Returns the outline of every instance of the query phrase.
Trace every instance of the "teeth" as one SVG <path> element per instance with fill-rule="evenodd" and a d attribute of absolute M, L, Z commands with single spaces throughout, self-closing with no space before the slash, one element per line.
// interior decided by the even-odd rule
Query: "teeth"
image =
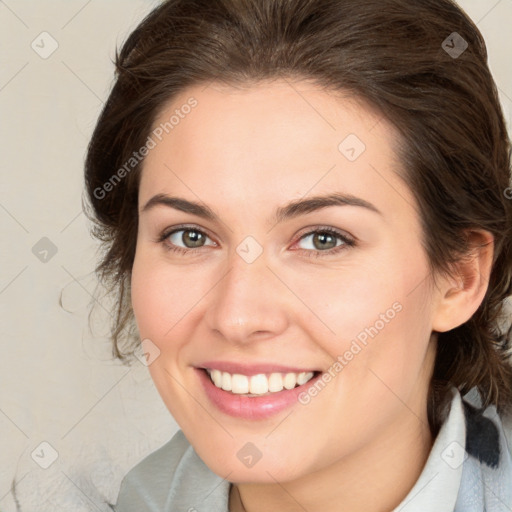
<path fill-rule="evenodd" d="M 249 385 L 249 389 L 251 394 L 257 394 L 259 395 L 267 393 L 269 389 L 269 383 L 267 377 L 263 374 L 258 374 L 250 377 Z"/>
<path fill-rule="evenodd" d="M 284 387 L 289 390 L 294 388 L 297 381 L 296 374 L 294 373 L 287 373 L 284 378 L 283 383 Z"/>
<path fill-rule="evenodd" d="M 309 375 L 313 372 L 302 372 L 297 375 L 297 381 L 298 385 L 302 385 L 306 383 L 307 381 L 311 379 L 312 375 L 311 374 L 311 378 Z"/>
<path fill-rule="evenodd" d="M 222 373 L 218 370 L 212 370 L 210 374 L 212 380 L 216 387 L 222 387 Z"/>
<path fill-rule="evenodd" d="M 247 394 L 249 391 L 249 380 L 247 376 L 239 374 L 235 374 L 231 376 L 231 387 L 232 387 L 231 391 L 236 394 Z"/>
<path fill-rule="evenodd" d="M 241 374 L 232 374 L 215 369 L 206 369 L 216 387 L 237 394 L 263 395 L 263 394 L 279 392 L 285 389 L 289 390 L 306 383 L 314 376 L 313 372 L 290 373 L 282 374 L 284 373 L 258 374 L 249 377 Z"/>
<path fill-rule="evenodd" d="M 282 390 L 283 388 L 283 378 L 281 374 L 279 373 L 272 373 L 269 378 L 268 381 L 268 387 L 269 391 L 274 392 L 278 392 Z"/>
<path fill-rule="evenodd" d="M 232 387 L 232 379 L 230 374 L 226 372 L 220 372 L 218 373 L 222 373 L 222 383 L 220 387 L 224 390 L 229 391 L 231 391 Z"/>

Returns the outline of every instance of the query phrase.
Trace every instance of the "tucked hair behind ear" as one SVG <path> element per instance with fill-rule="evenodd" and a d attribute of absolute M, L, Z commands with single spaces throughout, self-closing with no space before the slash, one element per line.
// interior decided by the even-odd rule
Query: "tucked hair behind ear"
<path fill-rule="evenodd" d="M 204 0 L 168 0 L 148 15 L 129 37 L 116 58 L 116 80 L 91 139 L 86 159 L 85 176 L 89 214 L 94 223 L 93 233 L 103 242 L 104 252 L 96 272 L 119 299 L 112 330 L 115 355 L 124 360 L 136 346 L 129 295 L 129 285 L 137 238 L 137 198 L 140 169 L 139 163 L 107 192 L 104 186 L 146 140 L 157 115 L 172 98 L 188 86 L 215 81 L 230 84 L 248 85 L 278 78 L 309 79 L 328 90 L 348 92 L 365 101 L 396 127 L 401 136 L 399 151 L 405 179 L 419 204 L 424 238 L 423 242 L 434 276 L 447 271 L 469 250 L 466 241 L 467 230 L 478 229 L 488 230 L 495 238 L 495 256 L 487 294 L 475 315 L 463 325 L 440 335 L 428 405 L 431 432 L 437 432 L 449 384 L 455 384 L 463 394 L 476 386 L 485 404 L 495 404 L 500 412 L 512 405 L 511 333 L 510 316 L 504 309 L 506 298 L 512 294 L 512 201 L 510 197 L 510 144 L 495 85 L 488 67 L 485 43 L 477 27 L 454 2 L 447 0 Z M 468 47 L 459 55 L 446 51 L 455 46 L 454 37 L 463 39 Z"/>

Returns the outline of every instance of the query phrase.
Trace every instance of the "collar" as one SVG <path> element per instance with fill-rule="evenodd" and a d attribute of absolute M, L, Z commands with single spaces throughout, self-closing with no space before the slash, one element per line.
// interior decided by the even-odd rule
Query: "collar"
<path fill-rule="evenodd" d="M 409 493 L 392 512 L 501 512 L 512 509 L 512 469 L 511 450 L 506 437 L 512 433 L 506 430 L 494 406 L 483 409 L 461 395 L 457 388 L 453 387 L 449 412 L 439 431 L 421 475 Z M 128 473 L 123 481 L 115 510 L 119 512 L 169 512 L 178 510 L 197 512 L 228 512 L 230 482 L 213 473 L 198 456 L 180 429 L 167 444 L 151 454 Z M 512 418 L 507 418 L 510 423 L 507 429 L 512 428 Z"/>
<path fill-rule="evenodd" d="M 451 387 L 452 399 L 448 417 L 442 425 L 423 470 L 417 482 L 402 502 L 393 512 L 415 512 L 431 510 L 438 512 L 501 512 L 505 510 L 512 510 L 512 450 L 508 443 L 504 424 L 493 405 L 483 409 L 478 395 L 474 389 L 463 398 L 457 388 Z"/>

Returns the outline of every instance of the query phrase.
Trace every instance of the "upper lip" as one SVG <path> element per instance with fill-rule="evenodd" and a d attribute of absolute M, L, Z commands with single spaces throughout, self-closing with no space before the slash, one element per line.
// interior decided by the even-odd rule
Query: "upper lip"
<path fill-rule="evenodd" d="M 239 374 L 249 376 L 260 374 L 281 373 L 291 373 L 314 372 L 320 371 L 313 369 L 288 366 L 272 363 L 258 363 L 248 364 L 225 361 L 207 361 L 197 365 L 196 367 L 206 369 L 215 369 L 232 374 Z"/>

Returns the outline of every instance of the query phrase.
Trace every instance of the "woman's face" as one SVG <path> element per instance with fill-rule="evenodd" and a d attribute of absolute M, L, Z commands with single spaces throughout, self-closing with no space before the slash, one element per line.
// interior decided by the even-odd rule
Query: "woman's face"
<path fill-rule="evenodd" d="M 306 82 L 279 81 L 240 89 L 212 85 L 191 87 L 172 101 L 155 122 L 141 177 L 139 196 L 139 229 L 132 279 L 132 303 L 141 337 L 152 355 L 148 367 L 160 395 L 200 457 L 215 472 L 234 482 L 268 482 L 290 480 L 322 469 L 376 445 L 390 444 L 406 433 L 428 431 L 426 400 L 436 344 L 431 339 L 437 301 L 421 240 L 420 223 L 411 192 L 396 174 L 399 168 L 393 147 L 397 135 L 387 122 L 353 99 L 338 97 Z"/>

